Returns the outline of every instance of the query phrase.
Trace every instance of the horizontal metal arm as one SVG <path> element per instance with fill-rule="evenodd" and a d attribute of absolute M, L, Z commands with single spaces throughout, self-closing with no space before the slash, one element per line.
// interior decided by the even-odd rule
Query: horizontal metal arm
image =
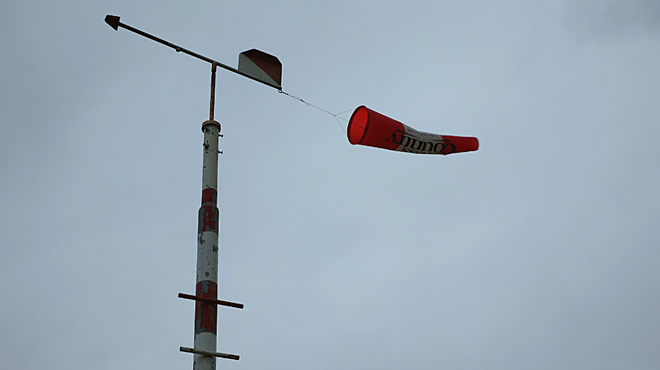
<path fill-rule="evenodd" d="M 256 78 L 239 70 L 199 54 L 152 35 L 123 23 L 119 21 L 120 17 L 117 16 L 107 15 L 105 19 L 106 23 L 116 30 L 121 27 L 145 37 L 169 47 L 172 48 L 178 52 L 184 53 L 212 64 L 215 63 L 220 67 L 229 71 L 233 72 L 261 83 L 279 90 L 281 87 Z"/>

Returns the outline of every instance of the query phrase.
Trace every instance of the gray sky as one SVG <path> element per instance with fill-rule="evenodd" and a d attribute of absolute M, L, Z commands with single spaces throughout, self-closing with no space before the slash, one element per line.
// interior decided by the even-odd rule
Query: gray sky
<path fill-rule="evenodd" d="M 241 354 L 241 361 L 218 360 L 218 369 L 658 369 L 660 365 L 660 195 L 660 123 L 660 4 L 652 0 L 447 2 L 429 1 L 242 2 L 100 1 L 4 2 L 0 10 L 0 365 L 8 369 L 190 369 L 193 357 L 177 350 L 193 343 L 193 303 L 176 298 L 179 292 L 194 293 L 197 219 L 201 190 L 202 122 L 208 118 L 209 65 L 122 29 L 116 32 L 102 22 L 106 14 L 120 15 L 123 22 L 235 67 L 240 52 L 256 47 L 282 60 L 284 90 L 335 113 L 365 105 L 421 131 L 479 137 L 480 151 L 447 156 L 421 156 L 350 145 L 334 118 L 253 81 L 221 70 L 218 74 L 216 117 L 222 124 L 219 197 L 221 236 L 219 298 L 246 304 L 244 311 L 219 307 L 218 351 Z"/>

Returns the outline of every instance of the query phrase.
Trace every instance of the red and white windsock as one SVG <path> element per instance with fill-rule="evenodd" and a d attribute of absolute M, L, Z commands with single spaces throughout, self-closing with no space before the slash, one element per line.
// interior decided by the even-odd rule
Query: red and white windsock
<path fill-rule="evenodd" d="M 421 154 L 440 154 L 444 155 L 465 152 L 476 151 L 480 145 L 476 137 L 465 137 L 434 134 L 418 131 L 400 122 L 383 115 L 364 106 L 360 106 L 353 113 L 349 121 L 347 132 L 349 143 L 356 145 L 362 145 L 397 151 Z"/>

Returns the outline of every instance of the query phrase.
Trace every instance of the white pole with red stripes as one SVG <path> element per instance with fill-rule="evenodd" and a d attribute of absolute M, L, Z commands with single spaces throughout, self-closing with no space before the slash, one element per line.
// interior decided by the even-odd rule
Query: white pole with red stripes
<path fill-rule="evenodd" d="M 253 49 L 240 53 L 238 69 L 226 65 L 120 22 L 120 16 L 106 15 L 105 22 L 115 30 L 123 28 L 169 47 L 175 50 L 212 64 L 210 110 L 210 118 L 201 125 L 204 135 L 203 150 L 202 193 L 201 206 L 199 210 L 198 221 L 196 291 L 195 295 L 179 293 L 179 297 L 195 301 L 194 348 L 180 347 L 180 351 L 194 354 L 193 370 L 214 370 L 216 357 L 239 360 L 239 355 L 216 352 L 217 332 L 217 306 L 220 305 L 242 309 L 244 304 L 217 300 L 218 284 L 219 213 L 217 199 L 218 153 L 218 148 L 221 126 L 214 118 L 215 90 L 215 79 L 217 66 L 281 91 L 281 79 L 282 65 L 276 57 L 258 50 Z"/>
<path fill-rule="evenodd" d="M 217 206 L 217 187 L 218 141 L 220 130 L 220 124 L 213 119 L 203 122 L 204 141 L 202 185 L 202 197 L 198 220 L 197 253 L 196 296 L 206 298 L 217 299 L 218 258 L 219 232 L 219 210 Z M 194 348 L 200 350 L 216 352 L 217 322 L 217 305 L 197 300 L 195 304 L 195 325 Z M 195 354 L 193 370 L 208 370 L 215 369 L 215 358 L 198 354 Z"/>
<path fill-rule="evenodd" d="M 178 297 L 195 300 L 194 337 L 194 348 L 181 347 L 180 351 L 194 353 L 193 370 L 215 370 L 216 357 L 238 360 L 240 356 L 216 352 L 217 332 L 217 305 L 223 305 L 238 308 L 243 308 L 242 304 L 217 300 L 218 284 L 219 213 L 217 205 L 218 151 L 221 126 L 214 118 L 215 88 L 216 63 L 212 63 L 210 111 L 209 119 L 202 124 L 202 130 L 204 134 L 203 145 L 202 190 L 201 205 L 198 216 L 197 255 L 196 287 L 194 296 L 179 293 Z"/>

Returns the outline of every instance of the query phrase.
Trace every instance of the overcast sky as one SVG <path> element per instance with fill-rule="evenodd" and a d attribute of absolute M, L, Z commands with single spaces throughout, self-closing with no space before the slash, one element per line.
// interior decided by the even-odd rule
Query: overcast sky
<path fill-rule="evenodd" d="M 348 369 L 660 369 L 660 105 L 660 4 L 657 0 L 503 1 L 104 1 L 3 1 L 0 11 L 0 365 L 4 369 L 191 369 L 192 355 L 178 352 L 179 346 L 193 347 L 193 302 L 176 298 L 179 292 L 194 294 L 197 220 L 201 196 L 202 124 L 208 117 L 210 65 L 125 30 L 114 31 L 102 21 L 106 14 L 118 15 L 125 23 L 235 67 L 240 52 L 255 48 L 277 56 L 283 64 L 282 89 L 335 114 L 364 105 L 424 132 L 479 137 L 479 151 L 445 156 L 423 156 L 351 145 L 333 117 L 261 84 L 223 70 L 218 72 L 216 119 L 222 123 L 219 187 L 220 228 L 219 299 L 244 303 L 246 309 L 218 308 L 218 351 L 241 355 L 240 362 L 218 359 L 217 369 L 245 370 Z"/>

